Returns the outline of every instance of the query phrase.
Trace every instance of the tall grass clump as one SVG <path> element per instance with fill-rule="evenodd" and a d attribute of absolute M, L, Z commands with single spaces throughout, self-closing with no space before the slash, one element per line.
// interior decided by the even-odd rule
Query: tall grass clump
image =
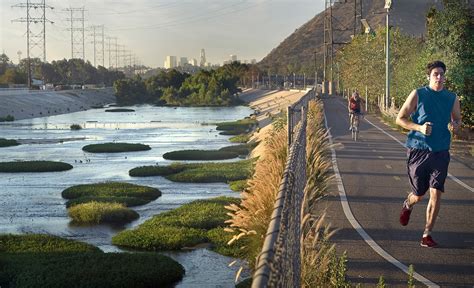
<path fill-rule="evenodd" d="M 256 258 L 260 251 L 263 244 L 264 238 L 268 227 L 281 180 L 285 167 L 287 155 L 287 134 L 284 125 L 274 125 L 269 137 L 267 137 L 264 144 L 268 154 L 258 160 L 255 167 L 255 171 L 252 178 L 247 181 L 247 188 L 242 194 L 242 202 L 238 205 L 232 204 L 225 207 L 230 210 L 231 219 L 227 221 L 230 227 L 228 230 L 234 233 L 234 237 L 230 244 L 239 239 L 245 239 L 246 246 L 241 247 L 245 258 L 251 268 L 255 267 Z M 284 123 L 284 120 L 277 123 Z"/>
<path fill-rule="evenodd" d="M 110 203 L 96 202 L 91 202 L 75 205 L 69 208 L 68 211 L 69 216 L 73 219 L 73 223 L 80 224 L 99 224 L 103 223 L 118 224 L 124 224 L 130 222 L 139 218 L 139 214 L 133 210 L 126 207 L 122 204 L 116 203 Z"/>
<path fill-rule="evenodd" d="M 329 226 L 324 224 L 324 215 L 315 210 L 314 205 L 319 197 L 326 193 L 331 179 L 331 167 L 328 138 L 323 123 L 322 103 L 312 101 L 309 106 L 307 132 L 307 181 L 304 194 L 301 248 L 302 270 L 302 287 L 344 287 L 348 285 L 345 279 L 346 259 L 345 255 L 338 257 L 334 247 L 329 241 L 330 236 L 334 233 Z M 232 218 L 227 222 L 234 233 L 234 237 L 228 244 L 232 244 L 234 240 L 247 239 L 245 248 L 243 247 L 245 258 L 251 268 L 255 267 L 256 258 L 261 250 L 266 232 L 270 222 L 275 200 L 286 164 L 287 154 L 287 138 L 286 127 L 284 119 L 278 119 L 274 124 L 273 130 L 265 143 L 267 153 L 263 159 L 257 162 L 253 178 L 248 181 L 248 186 L 242 194 L 242 200 L 240 205 L 230 205 L 226 207 L 233 212 L 229 213 Z"/>

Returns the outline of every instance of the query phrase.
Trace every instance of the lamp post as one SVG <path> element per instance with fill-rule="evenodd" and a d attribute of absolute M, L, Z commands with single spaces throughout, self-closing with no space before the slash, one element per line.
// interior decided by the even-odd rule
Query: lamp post
<path fill-rule="evenodd" d="M 385 110 L 388 110 L 389 106 L 390 92 L 390 81 L 389 68 L 390 62 L 389 53 L 390 49 L 389 42 L 390 38 L 389 37 L 389 11 L 392 4 L 392 0 L 385 0 L 385 4 L 384 9 L 386 9 L 387 13 L 386 14 L 386 78 L 385 101 L 384 106 L 385 104 Z"/>
<path fill-rule="evenodd" d="M 294 71 L 293 74 L 293 88 L 296 89 L 295 75 Z"/>

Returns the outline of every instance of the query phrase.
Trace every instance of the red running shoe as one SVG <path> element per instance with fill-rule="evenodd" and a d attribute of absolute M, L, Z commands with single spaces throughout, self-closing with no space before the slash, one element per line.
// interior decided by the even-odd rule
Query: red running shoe
<path fill-rule="evenodd" d="M 404 201 L 403 206 L 400 215 L 400 223 L 402 226 L 406 226 L 408 224 L 412 210 L 413 209 L 408 206 L 407 200 Z"/>
<path fill-rule="evenodd" d="M 433 248 L 439 245 L 434 241 L 430 235 L 427 236 L 422 238 L 420 245 L 423 247 Z"/>

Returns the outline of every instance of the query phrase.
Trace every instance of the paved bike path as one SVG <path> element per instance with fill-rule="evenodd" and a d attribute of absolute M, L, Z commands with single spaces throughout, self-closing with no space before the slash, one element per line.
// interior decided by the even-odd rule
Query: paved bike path
<path fill-rule="evenodd" d="M 334 145 L 335 167 L 338 171 L 330 195 L 319 204 L 319 209 L 327 209 L 327 218 L 333 227 L 340 230 L 332 238 L 339 252 L 347 251 L 349 280 L 355 284 L 360 283 L 364 286 L 376 285 L 380 276 L 384 277 L 385 283 L 392 287 L 406 287 L 408 278 L 404 270 L 412 263 L 415 268 L 417 285 L 449 287 L 472 287 L 474 283 L 474 219 L 472 215 L 474 204 L 474 174 L 472 169 L 452 158 L 449 171 L 457 180 L 448 177 L 445 187 L 446 192 L 442 196 L 441 209 L 432 236 L 440 245 L 439 249 L 422 248 L 419 243 L 424 227 L 427 198 L 415 206 L 409 225 L 402 227 L 398 221 L 401 204 L 410 190 L 406 173 L 406 150 L 400 143 L 404 142 L 406 136 L 381 123 L 376 117 L 368 115 L 360 124 L 359 140 L 354 142 L 349 131 L 347 107 L 345 100 L 339 97 L 323 98 L 327 123 Z"/>

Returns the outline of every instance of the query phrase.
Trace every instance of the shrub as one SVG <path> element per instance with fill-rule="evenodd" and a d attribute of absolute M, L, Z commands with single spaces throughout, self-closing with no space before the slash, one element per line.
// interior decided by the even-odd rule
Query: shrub
<path fill-rule="evenodd" d="M 142 144 L 128 143 L 108 143 L 96 144 L 92 144 L 84 146 L 81 150 L 92 153 L 118 153 L 122 152 L 141 151 L 151 150 L 151 147 L 147 145 Z"/>
<path fill-rule="evenodd" d="M 247 183 L 247 179 L 243 180 L 231 181 L 229 184 L 231 190 L 237 192 L 241 192 L 245 190 L 248 186 Z"/>
<path fill-rule="evenodd" d="M 72 288 L 95 287 L 116 287 L 121 288 L 134 287 L 138 288 L 159 287 L 171 287 L 173 283 L 181 280 L 185 272 L 181 265 L 167 256 L 151 253 L 132 254 L 128 253 L 90 253 L 70 252 L 68 253 L 31 253 L 7 254 L 2 256 L 3 269 L 0 273 L 0 285 L 7 287 L 40 287 L 57 288 L 68 287 Z"/>
<path fill-rule="evenodd" d="M 69 252 L 73 251 L 78 252 L 101 252 L 101 250 L 93 245 L 77 241 L 61 238 L 57 236 L 40 234 L 26 234 L 22 235 L 6 234 L 0 234 L 0 253 L 35 252 Z"/>
<path fill-rule="evenodd" d="M 105 112 L 135 112 L 135 110 L 134 109 L 120 108 L 115 108 L 113 109 L 106 109 Z"/>
<path fill-rule="evenodd" d="M 81 197 L 70 200 L 66 202 L 66 206 L 67 208 L 71 207 L 75 205 L 91 202 L 96 201 L 94 202 L 111 203 L 118 203 L 123 205 L 127 207 L 131 207 L 138 206 L 146 204 L 150 202 L 149 200 L 142 199 L 135 197 L 104 197 L 84 196 L 86 197 Z"/>
<path fill-rule="evenodd" d="M 73 166 L 67 163 L 51 161 L 14 161 L 12 162 L 0 162 L 0 172 L 5 172 L 9 173 L 16 172 L 49 172 L 64 171 L 69 170 L 73 168 Z"/>
<path fill-rule="evenodd" d="M 161 192 L 158 189 L 151 187 L 122 182 L 105 182 L 101 183 L 76 185 L 68 188 L 62 191 L 62 197 L 66 199 L 74 199 L 82 197 L 131 197 L 149 201 L 154 200 L 161 196 Z M 121 201 L 112 201 L 116 203 Z"/>
<path fill-rule="evenodd" d="M 70 124 L 70 129 L 73 130 L 81 130 L 82 128 L 82 126 L 78 124 L 72 124 L 71 126 Z"/>
<path fill-rule="evenodd" d="M 233 203 L 237 203 L 239 199 L 226 197 L 220 197 L 212 199 L 199 200 L 186 204 L 174 210 L 162 213 L 153 217 L 134 229 L 121 232 L 112 238 L 112 243 L 120 246 L 138 249 L 155 250 L 182 249 L 180 248 L 192 246 L 205 242 L 210 241 L 206 231 L 219 227 L 224 226 L 224 222 L 228 219 L 224 206 Z M 211 233 L 210 235 L 217 239 L 217 236 Z"/>
<path fill-rule="evenodd" d="M 244 245 L 243 242 L 246 239 L 237 240 L 242 243 L 232 245 L 228 245 L 228 243 L 234 236 L 228 232 L 226 232 L 224 228 L 218 227 L 207 231 L 207 237 L 210 242 L 214 244 L 212 250 L 220 254 L 231 257 L 238 258 L 244 258 L 243 250 L 239 247 Z"/>
<path fill-rule="evenodd" d="M 3 147 L 16 146 L 21 144 L 16 141 L 17 140 L 10 139 L 0 138 L 0 147 Z"/>
<path fill-rule="evenodd" d="M 258 122 L 256 120 L 252 119 L 243 119 L 241 120 L 228 122 L 224 122 L 218 123 L 217 124 L 216 130 L 224 131 L 227 133 L 224 135 L 238 135 L 246 133 L 250 131 L 256 126 Z M 225 133 L 220 133 L 223 134 Z"/>
<path fill-rule="evenodd" d="M 8 114 L 8 115 L 4 117 L 0 117 L 0 122 L 10 122 L 15 120 L 14 117 L 14 116 Z"/>
<path fill-rule="evenodd" d="M 168 166 L 144 166 L 135 168 L 129 171 L 129 176 L 164 176 L 169 180 L 177 182 L 190 182 L 201 183 L 224 182 L 247 179 L 252 175 L 255 159 L 249 159 L 235 162 L 215 163 L 194 163 L 190 164 L 174 163 Z"/>
<path fill-rule="evenodd" d="M 174 151 L 163 154 L 163 158 L 169 160 L 222 160 L 236 158 L 239 154 L 231 151 L 215 150 L 183 150 L 179 151 Z"/>
<path fill-rule="evenodd" d="M 68 215 L 72 218 L 74 223 L 83 224 L 90 224 L 111 223 L 122 224 L 130 222 L 139 218 L 138 213 L 126 207 L 122 204 L 114 203 L 102 203 L 94 201 L 82 204 L 75 205 L 68 209 Z"/>
<path fill-rule="evenodd" d="M 250 139 L 250 135 L 248 134 L 239 134 L 239 135 L 229 138 L 229 141 L 233 143 L 247 143 Z"/>

